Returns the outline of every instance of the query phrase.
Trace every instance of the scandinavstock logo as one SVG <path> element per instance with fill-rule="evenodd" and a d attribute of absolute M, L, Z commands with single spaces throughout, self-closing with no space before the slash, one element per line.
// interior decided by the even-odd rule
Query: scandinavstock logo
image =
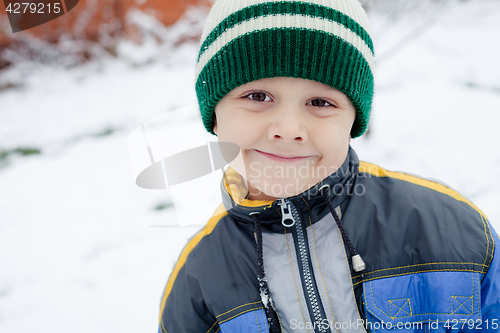
<path fill-rule="evenodd" d="M 240 153 L 240 149 L 235 143 L 211 141 L 217 138 L 209 134 L 203 127 L 198 106 L 194 104 L 182 108 L 170 111 L 145 122 L 133 130 L 129 136 L 129 150 L 135 183 L 141 188 L 161 190 L 169 189 L 177 219 L 172 219 L 154 227 L 202 227 L 220 204 L 221 193 L 220 182 L 226 166 L 234 160 Z"/>
<path fill-rule="evenodd" d="M 51 21 L 65 14 L 74 8 L 78 4 L 79 0 L 40 0 L 30 1 L 22 0 L 18 1 L 14 0 L 4 0 L 6 10 L 13 33 L 20 32 Z"/>

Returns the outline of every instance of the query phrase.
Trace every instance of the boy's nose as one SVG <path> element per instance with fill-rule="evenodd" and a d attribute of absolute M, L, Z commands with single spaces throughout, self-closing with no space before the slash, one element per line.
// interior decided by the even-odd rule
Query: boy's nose
<path fill-rule="evenodd" d="M 283 105 L 282 107 L 278 107 L 274 110 L 272 120 L 268 130 L 269 139 L 274 140 L 282 140 L 285 142 L 291 142 L 295 141 L 304 142 L 307 140 L 307 134 L 304 122 L 304 118 L 303 120 L 300 113 L 305 112 L 297 107 Z"/>

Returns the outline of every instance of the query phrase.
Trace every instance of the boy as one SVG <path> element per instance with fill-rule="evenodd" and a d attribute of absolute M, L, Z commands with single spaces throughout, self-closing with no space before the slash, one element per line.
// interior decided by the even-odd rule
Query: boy
<path fill-rule="evenodd" d="M 496 247 L 499 238 L 482 212 L 460 194 L 441 184 L 402 173 L 392 172 L 360 160 L 350 146 L 350 139 L 361 136 L 367 127 L 373 94 L 374 53 L 366 15 L 357 0 L 304 0 L 300 1 L 218 0 L 213 6 L 204 29 L 197 67 L 196 90 L 205 127 L 222 142 L 232 142 L 240 147 L 241 153 L 228 169 L 221 182 L 222 204 L 204 228 L 192 238 L 184 249 L 167 283 L 161 303 L 159 332 L 388 332 L 394 330 L 408 332 L 463 332 L 467 331 L 498 332 L 500 316 L 500 256 Z"/>

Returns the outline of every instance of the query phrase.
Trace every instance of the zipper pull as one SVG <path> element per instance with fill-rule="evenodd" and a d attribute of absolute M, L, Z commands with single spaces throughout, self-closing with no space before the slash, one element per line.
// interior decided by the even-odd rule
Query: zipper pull
<path fill-rule="evenodd" d="M 290 206 L 290 202 L 288 200 L 284 199 L 279 199 L 280 203 L 278 204 L 281 206 L 282 218 L 282 225 L 285 227 L 291 227 L 295 224 L 295 220 L 291 212 Z M 287 220 L 291 220 L 291 223 L 287 224 L 285 221 Z"/>

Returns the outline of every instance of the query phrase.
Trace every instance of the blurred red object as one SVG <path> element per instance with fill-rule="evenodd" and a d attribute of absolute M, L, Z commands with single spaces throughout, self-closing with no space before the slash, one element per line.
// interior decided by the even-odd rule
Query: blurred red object
<path fill-rule="evenodd" d="M 139 38 L 133 25 L 128 25 L 126 19 L 127 12 L 132 9 L 138 9 L 152 15 L 166 26 L 173 24 L 182 16 L 189 6 L 205 5 L 210 6 L 213 1 L 209 0 L 80 0 L 78 4 L 64 15 L 44 24 L 14 34 L 10 26 L 4 5 L 0 5 L 0 50 L 19 39 L 16 35 L 28 33 L 51 43 L 57 42 L 60 36 L 65 33 L 74 39 L 83 39 L 91 41 L 98 41 L 103 32 L 110 37 L 125 35 L 135 41 L 140 42 Z"/>

